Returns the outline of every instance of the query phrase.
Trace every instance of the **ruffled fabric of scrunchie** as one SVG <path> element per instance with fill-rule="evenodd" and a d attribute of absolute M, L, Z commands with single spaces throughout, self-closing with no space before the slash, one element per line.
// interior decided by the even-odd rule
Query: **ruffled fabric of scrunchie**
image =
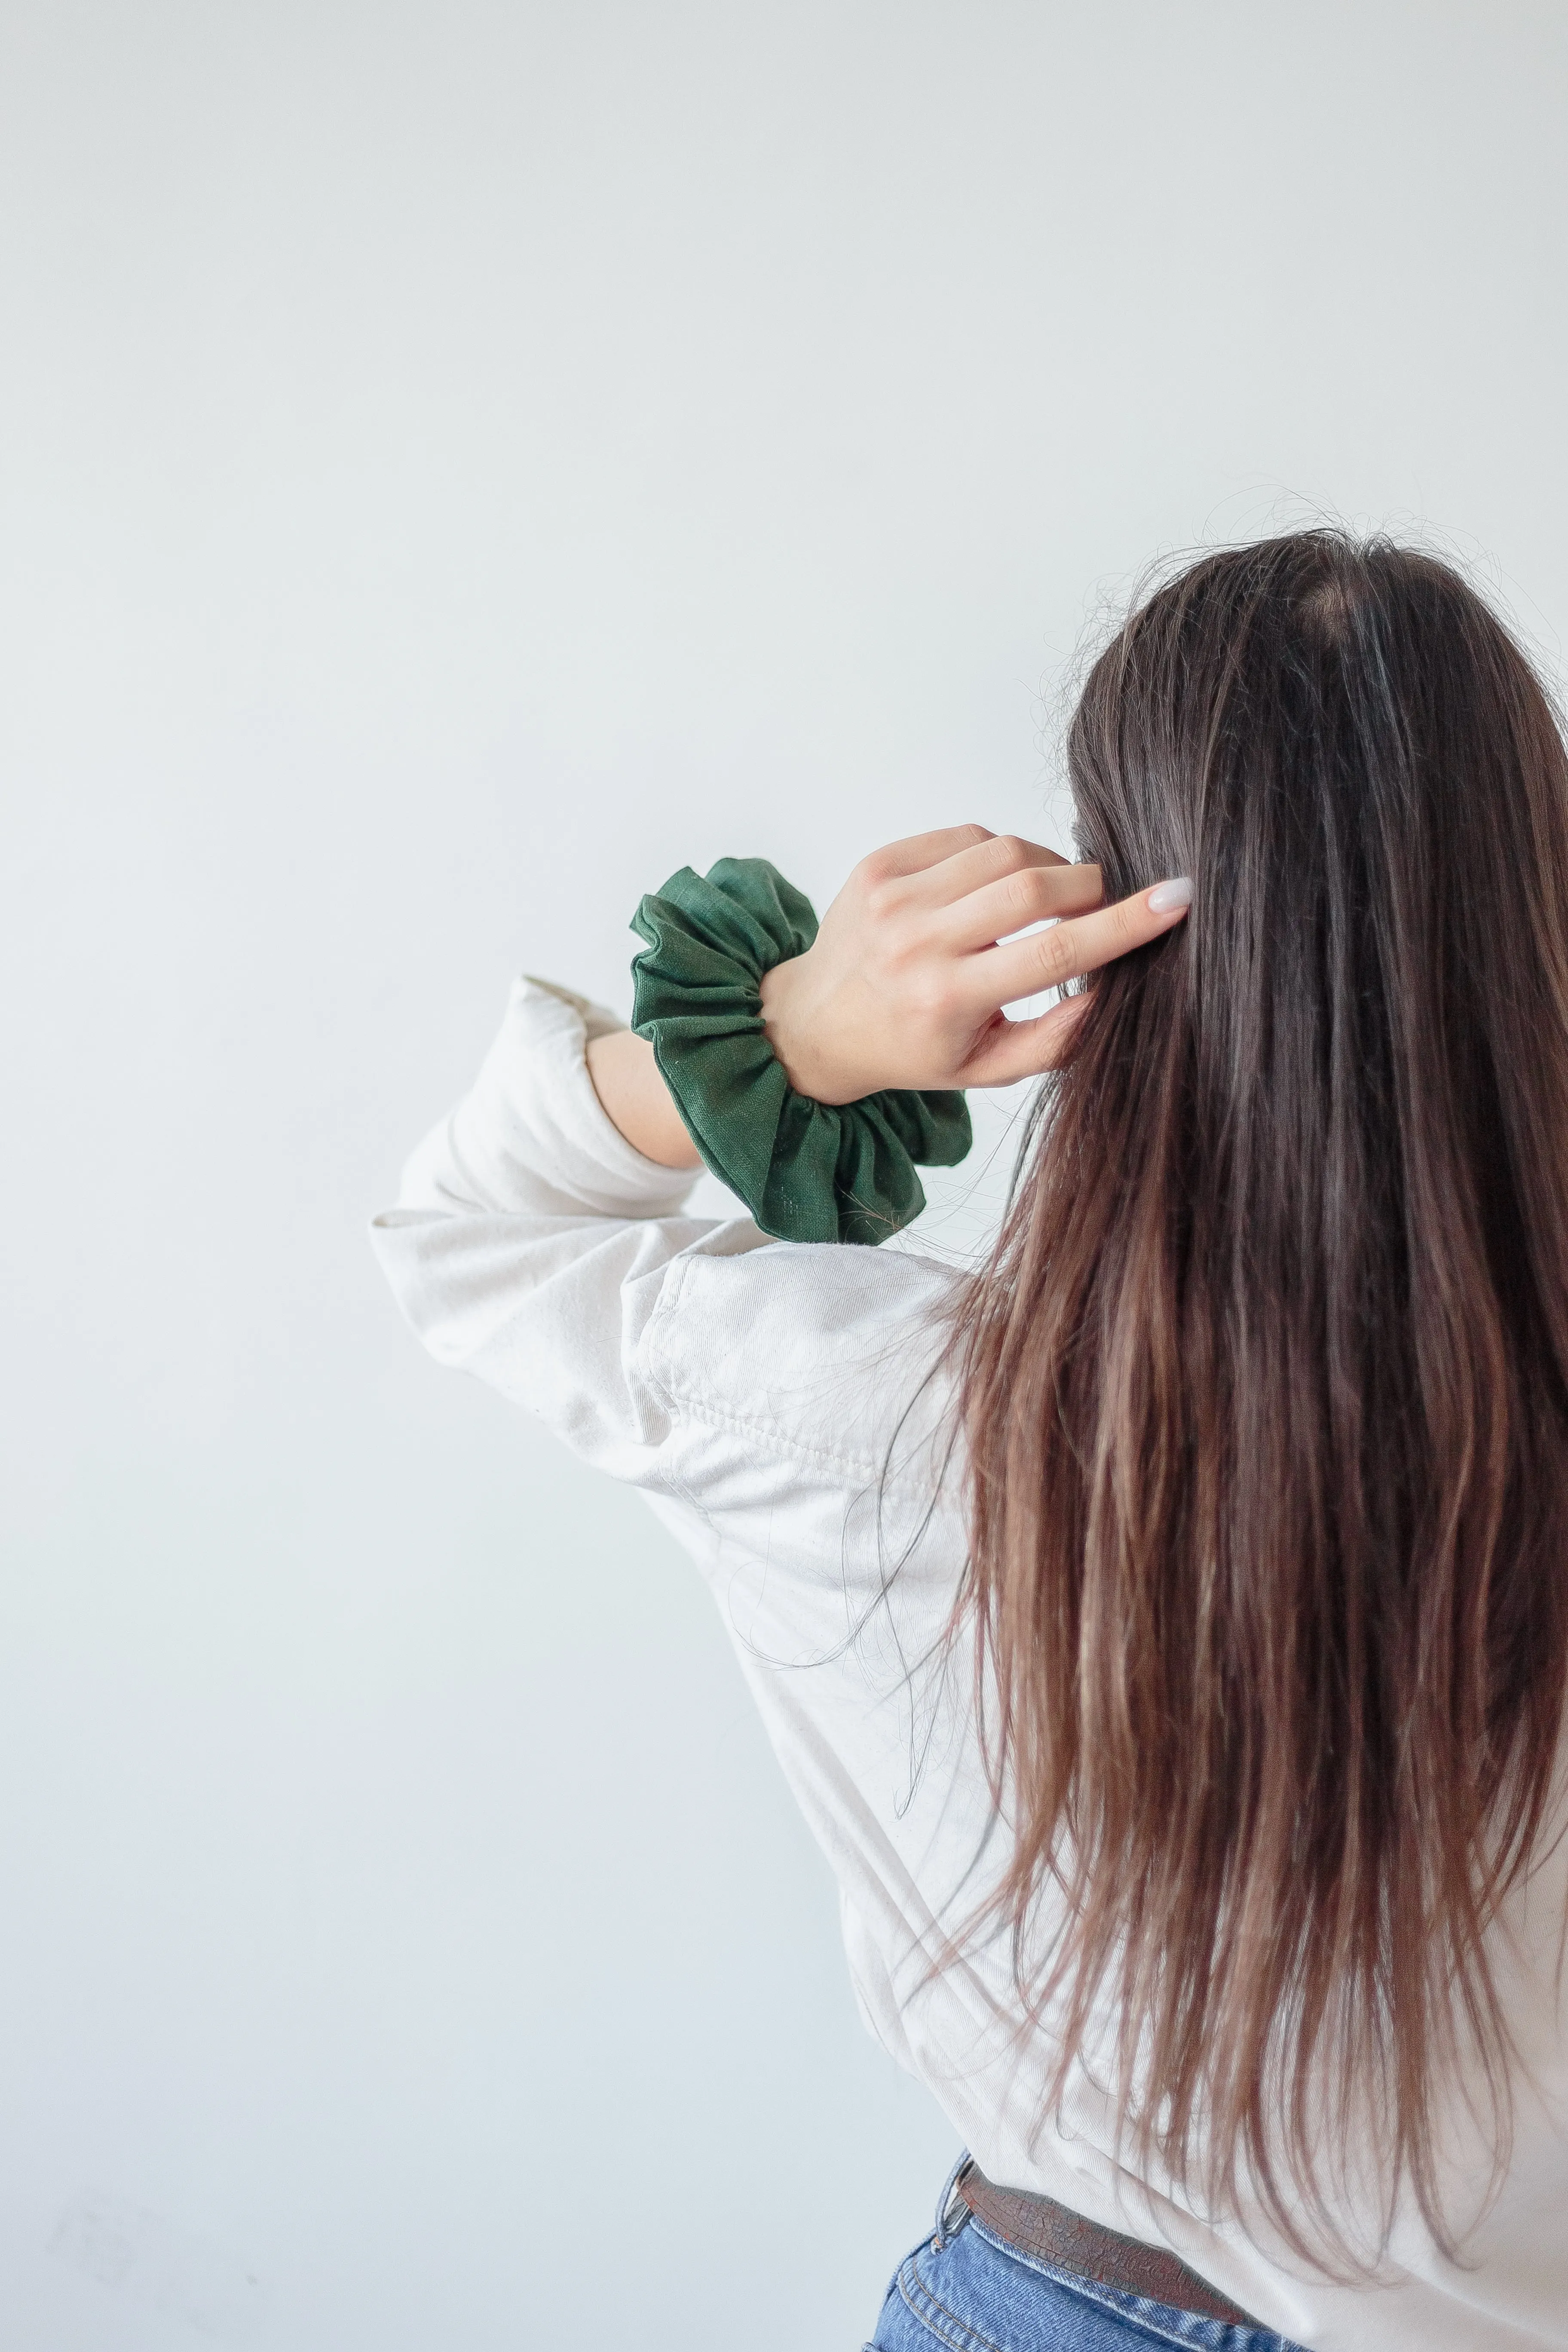
<path fill-rule="evenodd" d="M 811 903 L 763 858 L 724 858 L 704 877 L 685 866 L 642 900 L 631 927 L 648 944 L 634 960 L 633 1029 L 652 1042 L 659 1068 L 704 1163 L 742 1199 L 763 1231 L 785 1240 L 875 1244 L 908 1224 L 926 1204 L 915 1165 L 952 1166 L 968 1153 L 973 1135 L 964 1097 L 958 1091 L 883 1090 L 845 1106 L 825 1106 L 794 1090 L 765 1034 L 759 989 L 764 971 L 810 948 L 818 925 Z"/>

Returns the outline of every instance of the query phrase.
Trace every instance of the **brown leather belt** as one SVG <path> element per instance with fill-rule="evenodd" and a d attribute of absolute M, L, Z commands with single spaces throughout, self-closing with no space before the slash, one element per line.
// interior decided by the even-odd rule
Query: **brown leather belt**
<path fill-rule="evenodd" d="M 995 2187 L 970 2162 L 954 2183 L 956 2194 L 988 2231 L 1010 2246 L 1089 2282 L 1236 2326 L 1258 2329 L 1262 2325 L 1209 2285 L 1173 2252 L 1110 2230 L 1041 2195 Z"/>

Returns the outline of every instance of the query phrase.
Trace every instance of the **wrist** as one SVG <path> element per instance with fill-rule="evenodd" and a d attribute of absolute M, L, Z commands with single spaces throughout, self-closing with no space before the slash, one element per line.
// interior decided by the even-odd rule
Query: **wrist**
<path fill-rule="evenodd" d="M 775 965 L 763 974 L 760 986 L 764 1033 L 793 1088 L 803 1097 L 839 1108 L 872 1091 L 823 1045 L 828 1025 L 814 1001 L 816 971 L 810 950 Z"/>

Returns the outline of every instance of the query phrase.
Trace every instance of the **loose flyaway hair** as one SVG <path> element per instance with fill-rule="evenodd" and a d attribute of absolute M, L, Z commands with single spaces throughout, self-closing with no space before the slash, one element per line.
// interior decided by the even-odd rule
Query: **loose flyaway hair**
<path fill-rule="evenodd" d="M 1460 2070 L 1502 2173 L 1510 2133 L 1512 2051 L 1496 1970 L 1497 1916 L 1551 1833 L 1568 1664 L 1568 761 L 1551 703 L 1523 651 L 1476 592 L 1434 557 L 1320 529 L 1204 557 L 1142 603 L 1091 670 L 1068 742 L 1079 843 L 1114 898 L 1172 874 L 1194 877 L 1195 903 L 1180 929 L 1098 973 L 1068 1066 L 1051 1083 L 994 1258 L 965 1292 L 953 1341 L 969 1464 L 972 1556 L 961 1607 L 974 1627 L 993 1790 L 1013 1832 L 1013 1863 L 997 1898 L 1033 2021 L 1050 2016 L 1061 2086 L 1095 2014 L 1120 2011 L 1117 2093 L 1138 2149 L 1218 2203 L 1249 2188 L 1289 2242 L 1331 2267 L 1344 2254 L 1342 2149 L 1372 2146 L 1381 2182 L 1380 2245 L 1404 2183 L 1446 2248 L 1437 2121 L 1442 2086 Z"/>

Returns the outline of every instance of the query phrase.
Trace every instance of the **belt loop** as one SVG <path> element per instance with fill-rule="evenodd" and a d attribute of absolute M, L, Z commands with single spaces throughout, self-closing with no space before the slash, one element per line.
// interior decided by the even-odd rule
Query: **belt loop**
<path fill-rule="evenodd" d="M 932 2243 L 934 2252 L 942 2252 L 971 2218 L 967 2206 L 960 2200 L 962 2216 L 950 2234 L 947 2226 L 956 2185 L 972 2160 L 968 2148 L 963 2148 L 947 2179 L 936 2208 L 935 2228 Z"/>

